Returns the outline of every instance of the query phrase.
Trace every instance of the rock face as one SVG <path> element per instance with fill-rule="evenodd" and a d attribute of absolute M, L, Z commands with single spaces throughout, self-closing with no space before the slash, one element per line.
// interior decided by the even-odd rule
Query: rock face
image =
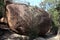
<path fill-rule="evenodd" d="M 0 29 L 0 40 L 30 40 L 30 37 L 25 35 L 20 35 L 15 33 L 10 30 Z M 60 40 L 60 39 L 59 39 L 60 35 L 55 35 L 57 36 L 51 35 L 50 36 L 46 37 L 48 36 L 44 36 L 47 38 L 41 37 L 36 37 L 35 39 L 31 39 L 34 40 Z"/>
<path fill-rule="evenodd" d="M 28 36 L 20 35 L 15 33 L 10 30 L 2 29 L 0 29 L 0 40 L 29 40 L 29 37 Z"/>
<path fill-rule="evenodd" d="M 0 40 L 30 40 L 30 37 L 25 35 L 20 35 L 15 33 L 10 30 L 0 29 Z M 44 37 L 37 37 L 34 39 L 31 40 L 35 40 L 60 40 L 60 39 L 59 39 L 60 35 L 51 35 L 47 37 L 46 35 L 44 39 Z"/>
<path fill-rule="evenodd" d="M 21 5 L 17 4 L 10 4 L 6 6 L 6 13 L 4 19 L 6 19 L 7 23 L 9 24 L 9 28 L 13 31 L 20 34 L 27 35 L 34 35 L 32 34 L 39 35 L 45 35 L 43 34 L 47 33 L 51 26 L 51 19 L 49 14 L 45 11 L 41 9 L 37 8 L 30 7 L 26 5 L 23 5 L 19 4 Z"/>

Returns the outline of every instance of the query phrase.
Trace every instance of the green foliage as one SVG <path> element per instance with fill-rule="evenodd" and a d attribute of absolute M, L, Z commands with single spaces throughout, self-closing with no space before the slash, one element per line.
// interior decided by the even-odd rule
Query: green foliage
<path fill-rule="evenodd" d="M 52 19 L 57 27 L 58 26 L 60 25 L 59 19 L 60 21 L 60 2 L 58 1 L 57 5 L 56 3 L 47 11 L 52 14 Z"/>
<path fill-rule="evenodd" d="M 46 0 L 42 2 L 41 1 L 40 6 L 44 9 L 45 9 L 52 15 L 52 19 L 54 22 L 56 26 L 60 25 L 60 0 Z"/>
<path fill-rule="evenodd" d="M 58 22 L 59 16 L 59 15 L 58 11 L 52 8 L 52 9 L 49 10 L 49 14 L 50 12 L 52 16 L 52 19 L 57 27 L 59 24 L 59 20 Z"/>
<path fill-rule="evenodd" d="M 0 0 L 0 18 L 4 12 L 4 0 Z"/>

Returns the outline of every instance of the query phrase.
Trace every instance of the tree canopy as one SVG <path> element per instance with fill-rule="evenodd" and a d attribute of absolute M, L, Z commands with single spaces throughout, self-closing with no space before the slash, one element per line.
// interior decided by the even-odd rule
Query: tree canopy
<path fill-rule="evenodd" d="M 52 19 L 56 25 L 60 25 L 60 0 L 46 0 L 40 3 L 40 7 L 46 10 L 52 15 Z"/>

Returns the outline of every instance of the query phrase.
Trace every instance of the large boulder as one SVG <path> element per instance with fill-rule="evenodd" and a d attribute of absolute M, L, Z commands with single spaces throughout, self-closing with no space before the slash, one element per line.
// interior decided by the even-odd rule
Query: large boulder
<path fill-rule="evenodd" d="M 2 20 L 5 20 L 6 23 L 8 23 L 10 29 L 15 32 L 20 34 L 27 35 L 45 35 L 47 33 L 51 26 L 51 19 L 50 14 L 43 10 L 39 8 L 35 8 L 24 4 L 10 4 L 6 6 L 6 12 L 5 16 Z M 5 21 L 1 21 L 3 22 Z"/>

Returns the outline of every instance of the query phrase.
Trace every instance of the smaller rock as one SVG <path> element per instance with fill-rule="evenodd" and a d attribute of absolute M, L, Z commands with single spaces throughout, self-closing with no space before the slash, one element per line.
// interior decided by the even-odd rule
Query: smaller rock
<path fill-rule="evenodd" d="M 33 40 L 47 40 L 44 38 L 40 37 L 35 39 Z"/>
<path fill-rule="evenodd" d="M 29 40 L 29 37 L 27 36 L 15 34 L 11 34 L 11 36 L 10 34 L 8 38 L 7 36 L 4 40 Z"/>
<path fill-rule="evenodd" d="M 59 36 L 58 35 L 50 38 L 47 38 L 47 40 L 59 40 Z"/>

